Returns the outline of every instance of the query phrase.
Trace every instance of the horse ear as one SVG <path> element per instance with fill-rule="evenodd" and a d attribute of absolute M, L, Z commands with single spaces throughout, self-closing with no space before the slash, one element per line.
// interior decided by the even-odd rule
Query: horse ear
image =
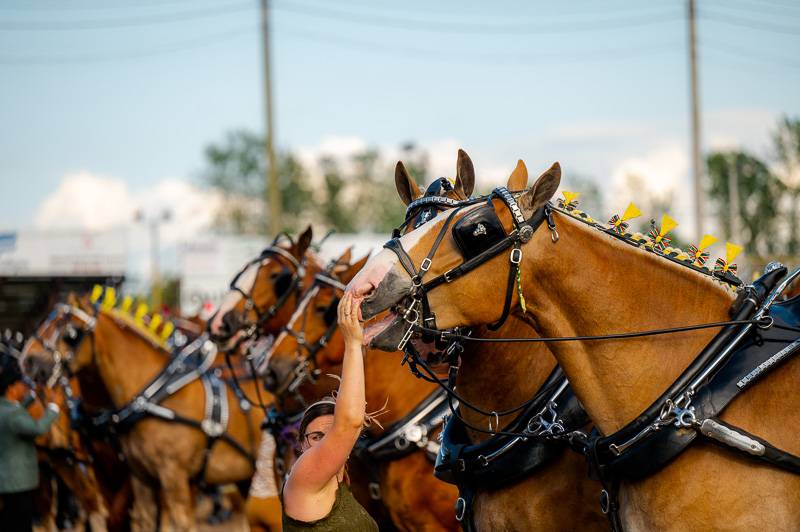
<path fill-rule="evenodd" d="M 519 191 L 527 189 L 528 175 L 527 167 L 524 162 L 520 159 L 510 176 L 507 183 L 507 189 L 511 191 Z"/>
<path fill-rule="evenodd" d="M 348 284 L 355 276 L 364 266 L 369 258 L 369 253 L 348 267 L 347 271 L 343 272 L 340 276 L 340 281 L 344 284 Z"/>
<path fill-rule="evenodd" d="M 311 244 L 313 236 L 312 226 L 310 224 L 306 229 L 298 238 L 297 242 L 295 246 L 295 255 L 298 260 L 302 258 L 308 249 Z"/>
<path fill-rule="evenodd" d="M 402 201 L 407 205 L 414 200 L 422 196 L 422 194 L 418 186 L 415 181 L 410 175 L 401 161 L 398 161 L 395 171 L 395 182 L 398 193 Z"/>
<path fill-rule="evenodd" d="M 331 271 L 338 277 L 348 269 L 352 256 L 352 245 L 344 251 L 340 257 L 335 260 L 333 267 Z"/>
<path fill-rule="evenodd" d="M 560 184 L 561 174 L 561 168 L 559 163 L 555 162 L 552 166 L 539 177 L 532 187 L 524 192 L 520 197 L 518 201 L 526 216 L 530 216 L 533 212 L 540 208 L 554 196 Z"/>
<path fill-rule="evenodd" d="M 473 163 L 468 155 L 463 149 L 459 149 L 458 153 L 456 173 L 455 184 L 455 189 L 463 192 L 464 196 L 468 198 L 472 193 L 474 189 L 475 179 L 475 175 Z"/>

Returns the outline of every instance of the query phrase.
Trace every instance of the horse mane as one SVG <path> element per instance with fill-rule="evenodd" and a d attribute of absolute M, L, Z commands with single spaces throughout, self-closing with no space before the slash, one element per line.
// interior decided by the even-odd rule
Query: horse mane
<path fill-rule="evenodd" d="M 133 332 L 156 349 L 169 353 L 171 349 L 168 342 L 176 329 L 175 325 L 171 320 L 163 318 L 161 314 L 149 314 L 147 305 L 141 302 L 134 308 L 132 296 L 126 296 L 118 302 L 115 287 L 97 285 L 93 288 L 90 298 L 91 304 L 96 306 L 98 315 L 103 315 L 108 317 L 118 326 Z"/>
<path fill-rule="evenodd" d="M 666 245 L 659 246 L 655 240 L 657 235 L 666 235 L 666 232 L 660 232 L 653 219 L 651 222 L 652 228 L 648 236 L 638 232 L 627 232 L 627 224 L 622 224 L 622 230 L 615 230 L 615 220 L 619 225 L 620 217 L 615 215 L 611 218 L 607 224 L 602 224 L 596 221 L 587 213 L 577 208 L 576 194 L 564 191 L 564 199 L 559 198 L 554 210 L 604 234 L 619 242 L 636 248 L 650 255 L 663 259 L 692 272 L 702 275 L 703 281 L 709 281 L 712 286 L 736 289 L 744 284 L 735 274 L 736 266 L 731 263 L 733 257 L 719 257 L 713 270 L 705 266 L 705 261 L 708 257 L 708 253 L 704 253 L 706 257 L 702 262 L 695 259 L 699 248 L 692 246 L 686 250 Z M 705 248 L 700 247 L 699 253 Z"/>

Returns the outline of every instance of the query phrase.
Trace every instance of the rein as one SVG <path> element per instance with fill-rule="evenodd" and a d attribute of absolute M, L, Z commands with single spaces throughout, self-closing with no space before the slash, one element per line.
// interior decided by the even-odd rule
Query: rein
<path fill-rule="evenodd" d="M 326 285 L 338 290 L 345 291 L 345 285 L 330 275 L 320 273 L 315 276 L 313 283 L 298 305 L 296 312 L 302 312 L 302 320 L 301 329 L 298 333 L 289 326 L 283 327 L 281 331 L 294 338 L 299 348 L 306 351 L 305 356 L 299 357 L 290 374 L 291 380 L 279 384 L 273 392 L 278 399 L 282 399 L 287 392 L 293 393 L 302 405 L 306 403 L 297 392 L 300 385 L 307 380 L 314 382 L 320 371 L 317 367 L 316 357 L 318 352 L 325 347 L 332 337 L 338 327 L 338 323 L 335 318 L 316 342 L 310 344 L 306 342 L 305 329 L 307 311 L 310 303 L 318 293 L 321 285 Z M 331 304 L 335 307 L 338 303 L 338 298 Z"/>
<path fill-rule="evenodd" d="M 305 274 L 305 256 L 299 262 L 291 253 L 276 245 L 281 236 L 289 237 L 281 233 L 271 245 L 263 250 L 259 256 L 246 264 L 233 278 L 229 286 L 229 290 L 240 294 L 245 302 L 245 312 L 252 310 L 256 315 L 256 321 L 242 323 L 237 331 L 231 333 L 228 339 L 244 328 L 245 334 L 228 350 L 235 351 L 244 340 L 251 338 L 257 333 L 258 328 L 271 319 L 280 311 L 292 295 L 299 295 L 302 291 L 302 281 Z M 249 293 L 237 286 L 238 279 L 252 266 L 261 263 L 266 259 L 272 257 L 280 257 L 286 260 L 293 269 L 292 276 L 289 284 L 275 302 L 266 309 L 260 309 L 253 299 L 251 286 Z"/>

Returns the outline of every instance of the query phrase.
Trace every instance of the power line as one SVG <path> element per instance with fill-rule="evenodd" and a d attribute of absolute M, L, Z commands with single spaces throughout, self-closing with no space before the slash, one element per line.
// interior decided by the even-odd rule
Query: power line
<path fill-rule="evenodd" d="M 254 10 L 255 5 L 250 2 L 241 2 L 224 6 L 196 9 L 166 14 L 143 15 L 134 17 L 103 19 L 77 20 L 71 21 L 0 21 L 0 30 L 5 31 L 65 31 L 89 29 L 109 29 L 186 21 L 243 11 Z"/>
<path fill-rule="evenodd" d="M 152 0 L 147 2 L 140 0 L 132 5 L 108 4 L 86 6 L 69 4 L 45 5 L 40 3 L 34 4 L 26 4 L 23 6 L 16 6 L 6 5 L 0 6 L 0 10 L 5 11 L 32 12 L 42 12 L 46 11 L 65 12 L 109 11 L 114 10 L 118 11 L 127 9 L 146 8 L 158 8 L 170 5 L 185 5 L 189 3 L 197 4 L 197 0 Z"/>
<path fill-rule="evenodd" d="M 6 55 L 0 54 L 0 65 L 68 65 L 88 63 L 114 62 L 151 57 L 211 46 L 240 37 L 254 35 L 256 28 L 253 24 L 222 32 L 208 35 L 201 37 L 177 42 L 164 46 L 145 50 L 117 53 L 94 54 L 54 55 Z"/>
<path fill-rule="evenodd" d="M 745 28 L 755 30 L 760 30 L 785 34 L 797 36 L 800 35 L 800 27 L 788 26 L 754 19 L 746 18 L 719 12 L 711 11 L 704 9 L 698 13 L 700 17 L 707 20 Z"/>
<path fill-rule="evenodd" d="M 753 50 L 725 43 L 703 41 L 702 48 L 707 48 L 713 51 L 721 52 L 732 56 L 748 58 L 760 62 L 767 62 L 776 66 L 800 69 L 800 62 L 792 58 L 766 53 L 759 53 Z"/>
<path fill-rule="evenodd" d="M 679 49 L 678 44 L 663 44 L 633 48 L 629 46 L 616 48 L 585 51 L 563 51 L 548 53 L 525 54 L 500 52 L 496 53 L 474 52 L 467 50 L 444 51 L 440 49 L 430 49 L 417 47 L 401 46 L 344 37 L 340 35 L 322 32 L 311 33 L 284 28 L 277 29 L 278 34 L 284 34 L 307 41 L 331 44 L 369 53 L 384 52 L 398 53 L 409 56 L 422 58 L 427 61 L 476 64 L 494 66 L 498 65 L 519 64 L 529 65 L 533 62 L 552 60 L 568 63 L 607 61 L 637 57 L 650 56 L 657 53 L 671 52 Z"/>
<path fill-rule="evenodd" d="M 767 15 L 776 15 L 782 17 L 796 18 L 800 17 L 800 11 L 796 10 L 800 8 L 800 3 L 792 9 L 787 6 L 773 7 L 766 7 L 762 4 L 753 2 L 746 0 L 715 0 L 718 2 L 712 7 L 715 9 L 733 10 L 750 14 Z"/>
<path fill-rule="evenodd" d="M 655 9 L 663 9 L 668 6 L 662 3 L 650 2 L 639 4 L 631 4 L 629 0 L 616 0 L 623 2 L 620 6 L 610 6 L 607 1 L 600 4 L 590 1 L 581 5 L 569 4 L 576 9 L 563 10 L 563 6 L 559 4 L 559 13 L 550 13 L 544 16 L 564 16 L 581 15 L 601 11 L 607 13 L 613 13 L 637 11 L 641 13 Z M 489 17 L 495 17 L 498 13 L 479 13 L 474 11 L 464 10 L 463 4 L 458 4 L 457 8 L 439 9 L 429 9 L 431 5 L 426 5 L 424 11 L 415 8 L 413 13 L 422 14 L 427 18 L 431 14 L 448 16 L 447 21 L 442 23 L 457 24 L 462 17 L 466 19 L 476 17 L 485 24 Z M 409 11 L 409 6 L 402 4 L 379 4 L 372 0 L 352 0 L 337 3 L 337 8 L 341 10 L 343 6 L 347 9 L 364 7 L 371 11 L 376 11 L 380 13 L 402 13 L 406 15 Z M 330 6 L 329 2 L 322 0 L 301 0 L 300 3 L 308 4 L 310 1 L 314 8 L 321 6 Z M 516 15 L 506 15 L 506 17 L 517 20 L 521 17 Z"/>
<path fill-rule="evenodd" d="M 274 8 L 280 10 L 314 17 L 387 28 L 453 34 L 541 34 L 566 33 L 600 30 L 607 30 L 650 25 L 679 20 L 683 20 L 683 14 L 671 9 L 664 13 L 641 16 L 634 16 L 600 20 L 574 21 L 557 23 L 552 21 L 536 24 L 532 22 L 501 23 L 477 22 L 433 21 L 373 14 L 367 14 L 315 6 L 314 7 L 291 3 L 277 3 Z"/>

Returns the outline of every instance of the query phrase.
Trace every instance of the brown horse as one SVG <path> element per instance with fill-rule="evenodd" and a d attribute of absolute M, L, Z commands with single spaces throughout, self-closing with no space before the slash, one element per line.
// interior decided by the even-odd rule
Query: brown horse
<path fill-rule="evenodd" d="M 365 507 L 376 513 L 375 498 L 380 497 L 394 524 L 399 530 L 456 530 L 458 526 L 452 510 L 456 497 L 455 488 L 436 479 L 431 475 L 432 465 L 423 447 L 399 459 L 364 465 L 359 459 L 352 460 L 349 470 L 354 492 Z M 338 273 L 338 280 L 321 276 L 304 297 L 283 333 L 277 337 L 269 358 L 270 375 L 278 390 L 285 389 L 285 383 L 296 381 L 297 367 L 307 367 L 310 379 L 313 372 L 321 376 L 340 371 L 344 353 L 344 341 L 336 325 L 336 308 L 343 289 L 342 283 L 348 282 L 367 261 L 366 256 Z M 402 419 L 435 390 L 435 385 L 415 378 L 406 372 L 398 373 L 397 367 L 403 355 L 397 351 L 389 356 L 382 352 L 367 349 L 364 360 L 367 410 L 386 412 L 378 417 L 380 425 L 387 427 Z M 366 430 L 373 439 L 383 433 L 381 427 L 373 425 Z M 304 397 L 309 403 L 319 398 L 320 391 Z M 368 485 L 377 480 L 380 489 L 372 488 L 372 499 Z M 368 475 L 371 466 L 378 470 L 374 475 Z M 321 385 L 330 385 L 329 380 Z"/>
<path fill-rule="evenodd" d="M 472 510 L 475 527 L 479 530 L 607 530 L 607 522 L 596 503 L 600 484 L 587 478 L 585 458 L 564 448 L 555 458 L 523 479 L 509 483 L 498 489 L 476 489 Z M 503 412 L 524 403 L 535 395 L 557 364 L 552 354 L 544 343 L 527 344 L 466 343 L 461 354 L 460 367 L 456 382 L 459 395 L 485 411 Z M 458 150 L 457 179 L 452 190 L 443 189 L 435 182 L 428 187 L 424 195 L 440 195 L 457 200 L 465 200 L 470 194 L 474 177 L 472 162 L 463 150 Z M 472 336 L 479 338 L 528 337 L 537 335 L 528 322 L 514 315 L 496 332 L 484 326 L 473 329 Z M 407 204 L 424 196 L 403 165 L 398 162 L 395 178 L 397 188 L 402 201 Z M 487 417 L 462 405 L 461 414 L 470 425 L 487 427 Z M 470 442 L 486 442 L 491 435 L 467 428 Z M 507 426 L 518 414 L 514 413 L 499 417 L 499 427 Z M 514 187 L 524 188 L 528 183 L 515 183 Z M 419 226 L 411 223 L 407 228 L 414 229 Z M 421 353 L 427 346 L 418 348 Z M 462 182 L 468 187 L 465 192 Z"/>
<path fill-rule="evenodd" d="M 213 339 L 223 351 L 234 351 L 241 341 L 258 333 L 265 335 L 274 335 L 287 323 L 295 308 L 304 289 L 323 268 L 318 259 L 310 249 L 313 233 L 310 225 L 298 238 L 296 242 L 287 236 L 281 235 L 257 257 L 246 264 L 231 282 L 230 289 L 208 323 L 208 329 Z"/>
<path fill-rule="evenodd" d="M 153 530 L 156 526 L 153 509 L 159 507 L 162 527 L 189 530 L 196 528 L 190 479 L 198 479 L 208 484 L 247 483 L 254 472 L 251 459 L 239 452 L 226 437 L 254 455 L 261 437 L 258 427 L 264 415 L 256 409 L 246 413 L 237 407 L 230 408 L 226 433 L 214 444 L 199 427 L 205 415 L 205 393 L 203 384 L 196 379 L 162 401 L 159 405 L 172 411 L 175 418 L 189 420 L 183 423 L 147 416 L 130 426 L 121 436 L 123 450 L 134 474 L 132 481 L 135 500 L 131 521 L 135 530 Z M 59 305 L 26 346 L 23 368 L 31 374 L 50 379 L 65 366 L 73 374 L 86 370 L 96 371 L 116 410 L 129 405 L 163 369 L 171 355 L 155 337 L 113 309 L 85 307 L 73 298 L 68 305 Z M 238 405 L 238 400 L 230 388 L 224 387 L 227 404 Z M 246 393 L 253 397 L 255 383 L 242 383 Z"/>
<path fill-rule="evenodd" d="M 716 279 L 629 244 L 570 215 L 557 211 L 521 246 L 519 290 L 527 301 L 528 309 L 524 316 L 543 337 L 599 335 L 622 330 L 636 331 L 726 321 L 734 296 L 730 289 Z M 658 472 L 642 480 L 622 482 L 619 500 L 624 527 L 637 530 L 737 529 L 797 530 L 800 526 L 800 476 L 754 463 L 738 454 L 698 440 Z M 592 420 L 603 434 L 610 434 L 627 424 L 649 406 L 675 381 L 716 333 L 705 329 L 676 334 L 607 341 L 556 342 L 550 347 Z M 800 421 L 800 397 L 794 391 L 800 376 L 800 360 L 794 358 L 756 383 L 722 412 L 722 421 L 737 425 L 794 454 L 800 452 L 796 429 Z M 496 319 L 503 313 L 503 291 L 511 267 L 507 253 L 498 254 L 464 275 L 426 293 L 440 328 L 481 325 Z M 361 311 L 366 318 L 400 303 L 409 292 L 411 280 L 392 252 L 385 251 L 375 256 L 348 287 L 364 299 Z M 516 200 L 525 220 L 540 214 L 559 186 L 560 168 L 556 163 Z M 400 239 L 415 264 L 420 264 L 445 224 L 447 213 Z M 448 230 L 436 253 L 428 275 L 431 280 L 464 262 L 461 250 Z M 405 328 L 397 318 L 390 323 L 383 322 L 370 332 L 374 345 L 385 344 Z M 513 225 L 511 212 L 498 197 L 491 207 L 508 235 Z M 521 160 L 508 183 L 511 190 L 526 172 Z M 511 307 L 521 313 L 517 290 L 511 290 Z M 453 223 L 479 207 L 456 212 Z"/>

